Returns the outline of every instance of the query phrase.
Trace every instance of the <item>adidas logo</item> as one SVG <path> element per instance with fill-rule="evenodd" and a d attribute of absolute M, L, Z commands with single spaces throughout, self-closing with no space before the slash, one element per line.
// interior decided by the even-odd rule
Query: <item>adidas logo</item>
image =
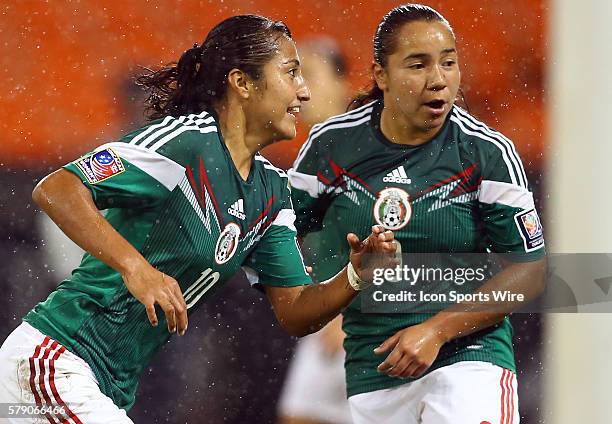
<path fill-rule="evenodd" d="M 411 184 L 411 179 L 407 177 L 407 175 L 403 165 L 402 165 L 386 175 L 383 179 L 383 182 L 392 183 Z"/>
<path fill-rule="evenodd" d="M 243 199 L 238 199 L 240 200 L 235 201 L 227 210 L 229 214 L 242 220 L 245 220 L 246 216 L 244 213 L 244 210 Z"/>

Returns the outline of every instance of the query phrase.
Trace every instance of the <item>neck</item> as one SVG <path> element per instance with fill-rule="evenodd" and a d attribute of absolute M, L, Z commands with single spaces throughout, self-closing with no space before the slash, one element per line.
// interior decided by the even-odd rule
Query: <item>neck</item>
<path fill-rule="evenodd" d="M 385 104 L 381 116 L 381 131 L 385 137 L 394 143 L 399 144 L 415 146 L 421 145 L 434 137 L 440 129 L 441 125 L 437 127 L 424 129 L 416 127 L 406 119 L 402 112 L 398 111 L 394 111 Z"/>
<path fill-rule="evenodd" d="M 235 166 L 243 180 L 247 179 L 251 169 L 253 158 L 260 148 L 259 140 L 252 136 L 248 135 L 246 118 L 242 108 L 229 105 L 225 105 L 216 108 L 219 118 L 219 123 L 225 144 L 229 152 Z"/>

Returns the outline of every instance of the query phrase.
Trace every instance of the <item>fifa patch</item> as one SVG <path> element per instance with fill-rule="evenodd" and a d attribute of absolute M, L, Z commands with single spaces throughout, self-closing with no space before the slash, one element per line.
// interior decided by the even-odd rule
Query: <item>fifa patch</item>
<path fill-rule="evenodd" d="M 380 192 L 374 206 L 374 217 L 377 223 L 381 225 L 386 229 L 394 231 L 405 227 L 408 223 L 412 214 L 412 208 L 409 201 L 409 194 L 403 190 L 395 187 L 385 189 Z"/>
<path fill-rule="evenodd" d="M 125 171 L 125 167 L 120 158 L 112 149 L 106 148 L 90 155 L 84 157 L 74 162 L 76 165 L 86 177 L 90 184 L 95 184 L 119 174 Z"/>
<path fill-rule="evenodd" d="M 215 248 L 215 261 L 219 266 L 229 261 L 234 255 L 237 249 L 239 238 L 241 231 L 240 227 L 235 223 L 232 222 L 227 224 L 219 236 Z"/>
<path fill-rule="evenodd" d="M 543 230 L 541 222 L 535 209 L 521 212 L 515 215 L 515 222 L 523 241 L 526 253 L 540 248 L 544 242 L 543 235 Z"/>

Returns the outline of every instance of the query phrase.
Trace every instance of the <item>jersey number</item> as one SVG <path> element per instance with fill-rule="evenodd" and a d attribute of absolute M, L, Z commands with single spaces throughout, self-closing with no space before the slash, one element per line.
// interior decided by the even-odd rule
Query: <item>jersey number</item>
<path fill-rule="evenodd" d="M 204 270 L 201 275 L 192 285 L 188 287 L 184 294 L 184 298 L 188 309 L 194 306 L 205 293 L 219 280 L 220 276 L 219 272 L 213 272 L 211 268 Z"/>

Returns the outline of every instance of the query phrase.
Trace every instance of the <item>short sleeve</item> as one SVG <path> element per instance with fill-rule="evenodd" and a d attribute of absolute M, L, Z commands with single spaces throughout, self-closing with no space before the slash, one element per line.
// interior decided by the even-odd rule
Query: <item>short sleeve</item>
<path fill-rule="evenodd" d="M 101 146 L 89 153 L 62 167 L 78 176 L 86 187 L 91 191 L 94 202 L 100 210 L 111 208 L 143 208 L 152 207 L 162 202 L 184 176 L 185 168 L 167 157 L 149 149 L 123 142 L 113 142 Z"/>
<path fill-rule="evenodd" d="M 534 203 L 533 195 L 529 187 L 521 161 L 512 144 L 509 140 L 504 138 L 504 143 L 499 142 L 496 148 L 491 149 L 483 166 L 483 172 L 478 195 L 479 207 L 488 241 L 488 246 L 491 251 L 498 253 L 509 253 L 508 258 L 513 261 L 522 262 L 538 260 L 545 255 L 543 228 Z"/>
<path fill-rule="evenodd" d="M 313 281 L 306 271 L 302 255 L 297 243 L 295 224 L 295 214 L 291 206 L 288 189 L 284 204 L 284 208 L 279 211 L 274 220 L 243 265 L 244 272 L 252 285 L 259 284 L 280 287 L 291 287 L 309 284 Z"/>
<path fill-rule="evenodd" d="M 322 227 L 322 223 L 324 212 L 320 208 L 321 198 L 325 190 L 325 186 L 318 178 L 321 158 L 318 151 L 317 140 L 313 139 L 312 135 L 316 130 L 317 126 L 314 126 L 308 139 L 301 148 L 292 168 L 288 171 L 289 181 L 291 188 L 292 199 L 296 215 L 296 221 L 295 225 L 299 235 L 302 236 L 310 232 L 320 231 Z"/>

